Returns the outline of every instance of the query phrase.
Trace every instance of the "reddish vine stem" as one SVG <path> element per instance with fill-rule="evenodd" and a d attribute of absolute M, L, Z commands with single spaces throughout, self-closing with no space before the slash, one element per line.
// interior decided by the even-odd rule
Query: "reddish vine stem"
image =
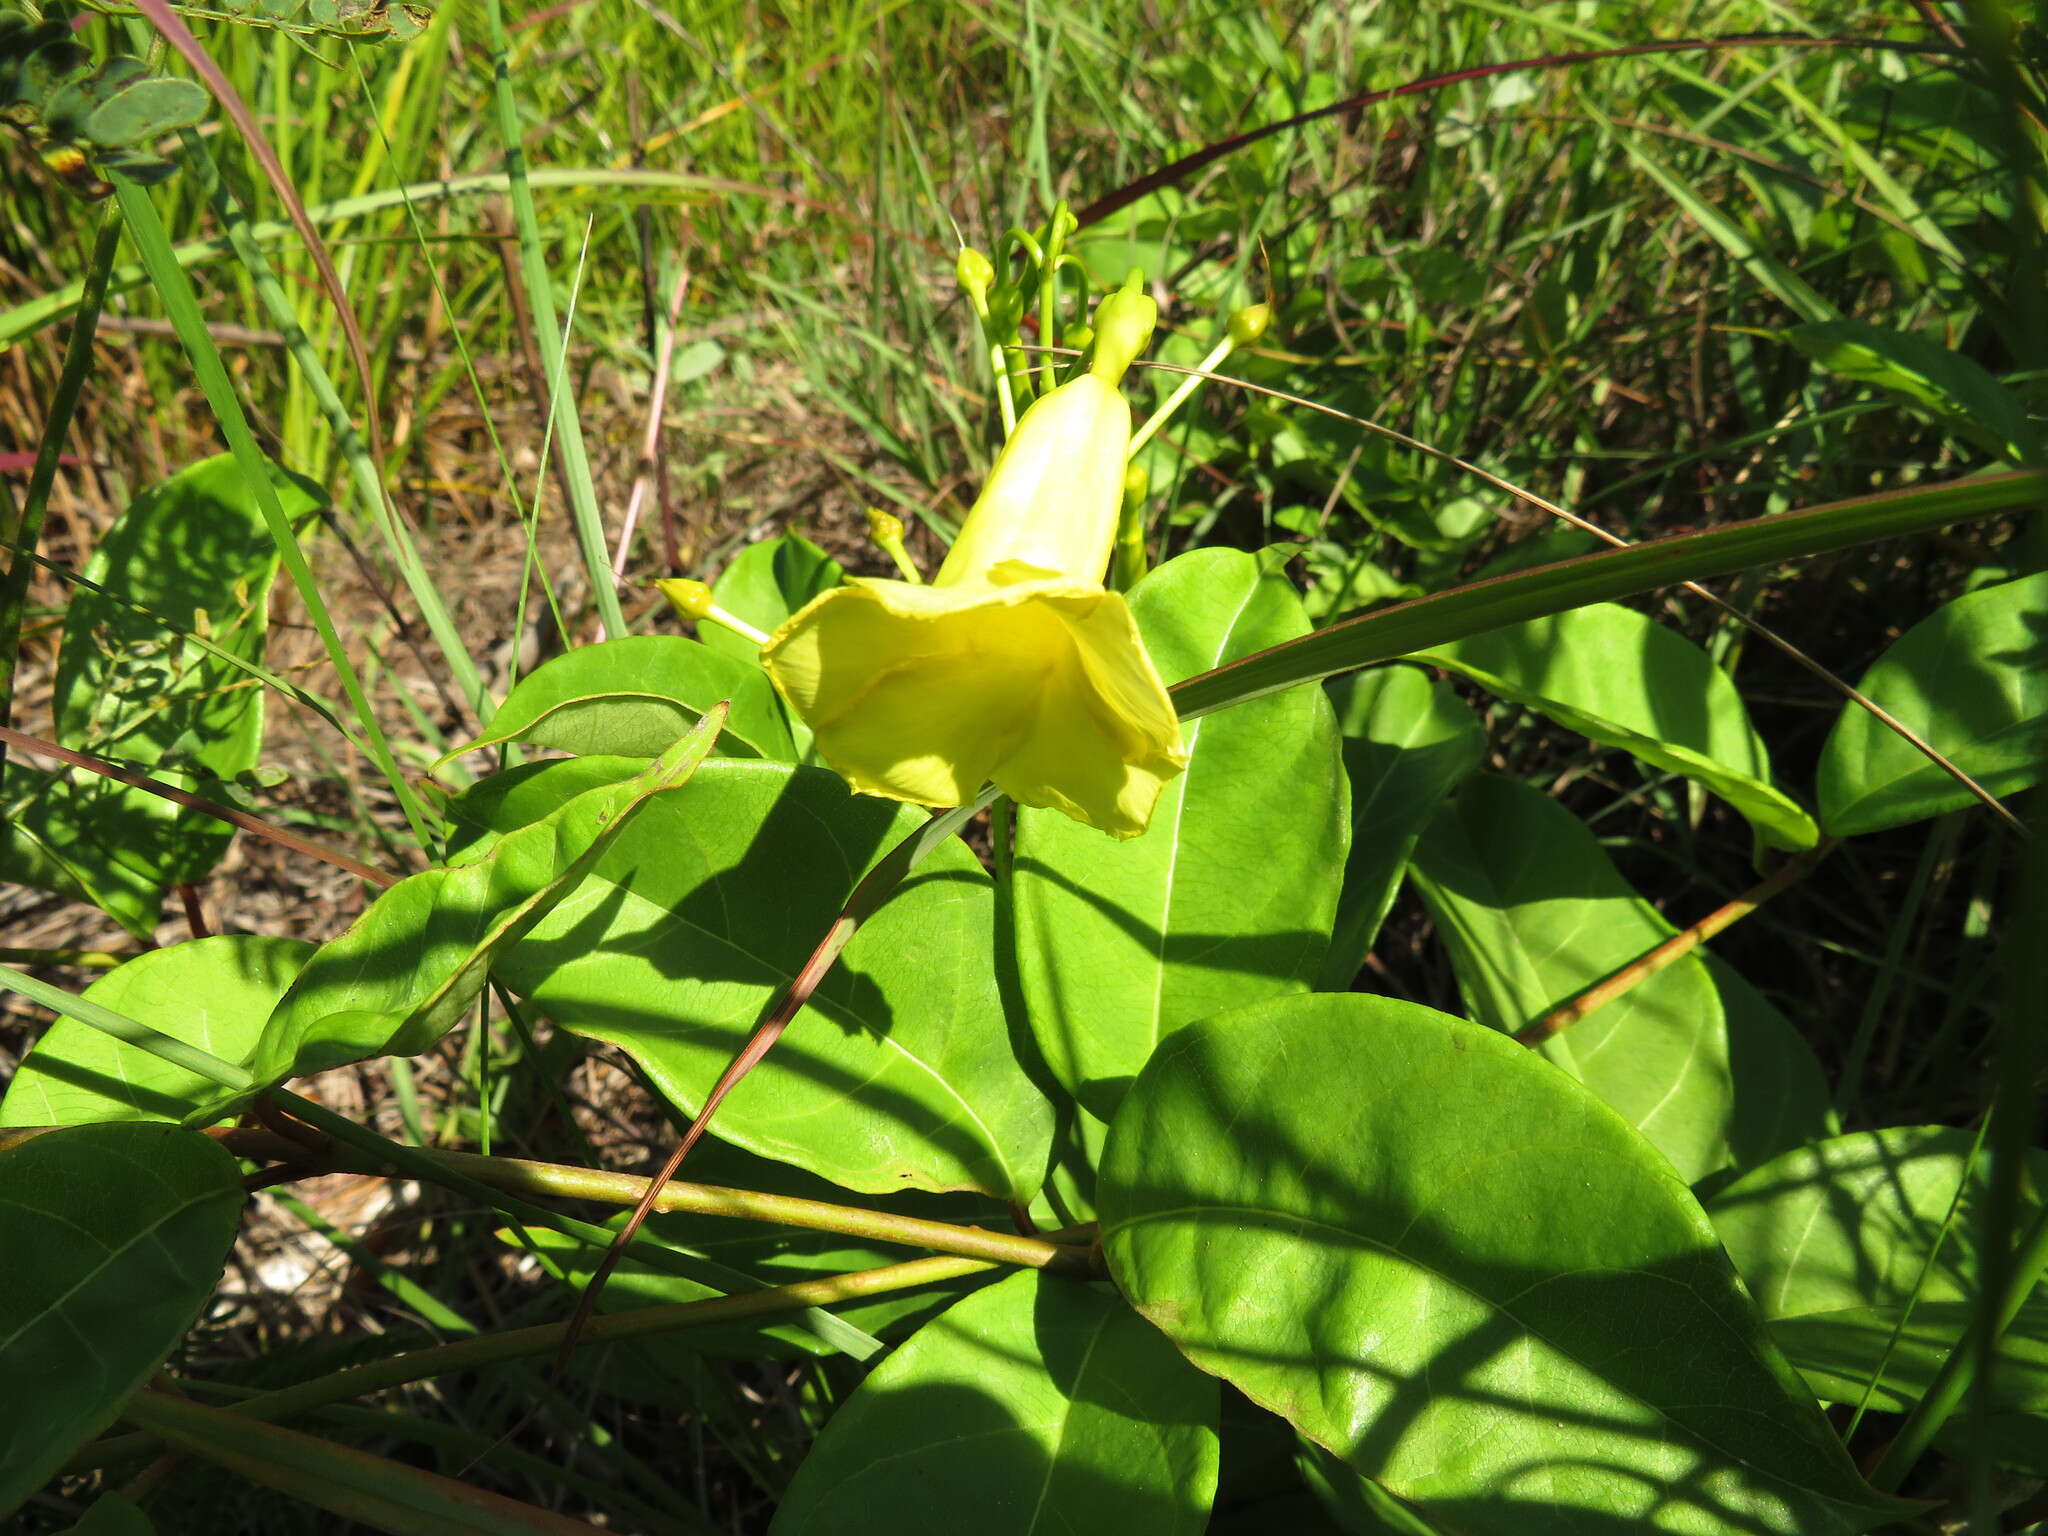
<path fill-rule="evenodd" d="M 177 787 L 8 727 L 0 727 L 0 745 L 51 758 L 158 796 L 257 835 L 292 850 L 339 867 L 382 888 L 395 884 L 398 878 L 252 814 L 204 798 Z"/>
<path fill-rule="evenodd" d="M 1536 1046 L 1621 996 L 1689 954 L 1786 889 L 1804 879 L 1835 848 L 1835 839 L 1824 839 L 1814 847 L 1787 860 L 1777 871 L 1739 896 L 1522 1028 L 1512 1038 L 1526 1046 Z"/>
<path fill-rule="evenodd" d="M 585 1286 L 563 1334 L 552 1372 L 559 1383 L 604 1287 L 627 1248 L 729 1094 L 764 1059 L 828 973 L 862 923 L 879 909 L 918 861 L 994 800 L 996 791 L 988 789 L 972 804 L 933 815 L 926 824 L 894 847 L 863 876 L 813 952 L 712 1086 L 701 1108 L 641 1197 Z"/>

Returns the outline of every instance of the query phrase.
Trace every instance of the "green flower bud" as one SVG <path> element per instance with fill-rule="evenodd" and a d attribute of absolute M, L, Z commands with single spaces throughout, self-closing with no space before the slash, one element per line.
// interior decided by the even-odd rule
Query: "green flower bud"
<path fill-rule="evenodd" d="M 1270 305 L 1260 303 L 1241 308 L 1231 314 L 1228 323 L 1228 332 L 1234 347 L 1244 347 L 1257 343 L 1270 329 L 1273 317 Z"/>
<path fill-rule="evenodd" d="M 1142 274 L 1134 268 L 1122 288 L 1100 300 L 1094 314 L 1094 357 L 1089 371 L 1107 383 L 1116 384 L 1139 354 L 1149 345 L 1157 317 L 1157 304 L 1142 291 Z"/>
<path fill-rule="evenodd" d="M 978 312 L 985 307 L 988 290 L 995 280 L 995 269 L 987 256 L 971 247 L 963 247 L 956 260 L 956 279 L 960 287 L 968 293 Z"/>

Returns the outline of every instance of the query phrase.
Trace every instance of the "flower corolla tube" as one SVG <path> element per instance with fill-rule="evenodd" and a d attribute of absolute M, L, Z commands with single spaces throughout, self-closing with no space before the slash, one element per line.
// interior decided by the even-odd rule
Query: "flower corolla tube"
<path fill-rule="evenodd" d="M 988 780 L 1023 806 L 1051 807 L 1120 838 L 1144 831 L 1162 788 L 1188 764 L 1178 719 L 1123 596 L 1104 588 L 1123 496 L 1131 413 L 1115 382 L 1149 335 L 1151 302 L 1126 289 L 1098 307 L 1094 367 L 1043 396 L 1022 415 L 933 583 L 856 578 L 814 600 L 773 632 L 761 657 L 778 691 L 813 730 L 818 753 L 858 791 L 935 808 L 963 804 Z"/>

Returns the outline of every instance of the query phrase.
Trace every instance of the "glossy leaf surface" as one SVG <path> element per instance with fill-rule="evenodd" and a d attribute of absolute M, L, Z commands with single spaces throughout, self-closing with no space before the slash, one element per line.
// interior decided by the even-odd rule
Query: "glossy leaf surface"
<path fill-rule="evenodd" d="M 1351 788 L 1350 850 L 1330 945 L 1316 990 L 1345 991 L 1357 975 L 1394 900 L 1417 838 L 1441 801 L 1482 759 L 1486 740 L 1478 721 L 1451 689 L 1411 667 L 1388 666 L 1334 681 L 1330 686 L 1342 738 L 1342 755 Z"/>
<path fill-rule="evenodd" d="M 1511 1034 L 1663 942 L 1677 930 L 1623 880 L 1594 836 L 1576 816 L 1537 789 L 1497 775 L 1481 775 L 1440 811 L 1416 848 L 1415 882 L 1439 927 L 1473 1018 Z M 1818 1063 L 1797 1032 L 1732 972 L 1715 970 L 1697 953 L 1680 959 L 1542 1044 L 1541 1052 L 1621 1113 L 1691 1182 L 1728 1165 L 1748 1166 L 1824 1132 L 1828 1095 Z"/>
<path fill-rule="evenodd" d="M 716 703 L 728 700 L 731 709 L 720 747 L 731 754 L 789 760 L 795 753 L 781 708 L 761 668 L 679 635 L 630 636 L 577 648 L 550 660 L 521 679 L 492 718 L 489 729 L 463 752 L 513 740 L 579 755 L 654 756 L 666 748 Z"/>
<path fill-rule="evenodd" d="M 214 1286 L 235 1234 L 244 1198 L 235 1159 L 208 1139 L 168 1125 L 81 1126 L 38 1136 L 0 1154 L 0 1379 L 8 1384 L 0 1399 L 0 1515 L 12 1510 L 54 1473 L 70 1452 L 107 1426 L 125 1398 L 147 1379 L 183 1335 Z"/>
<path fill-rule="evenodd" d="M 1915 1401 L 1971 1325 L 1979 1290 L 1981 1205 L 1990 1181 L 1988 1159 L 1971 1166 L 1972 1134 L 1943 1127 L 1904 1127 L 1837 1137 L 1788 1153 L 1731 1184 L 1710 1200 L 1707 1211 L 1786 1353 L 1825 1399 L 1857 1404 L 1868 1387 L 1872 1406 L 1895 1411 Z M 2000 1407 L 2048 1410 L 2048 1293 L 2036 1289 L 2005 1336 L 1996 1391 Z M 2022 1226 L 2032 1217 L 2048 1179 L 2048 1152 L 2033 1154 L 2033 1189 L 2019 1216 Z"/>
<path fill-rule="evenodd" d="M 1817 1406 L 1769 1339 L 1704 1215 L 1662 1157 L 1609 1109 L 1539 1057 L 1490 1030 L 1391 999 L 1351 995 L 1279 999 L 1203 1022 L 1166 1041 L 1128 1095 L 1111 1132 L 1099 1190 L 1105 1250 L 1122 1291 L 1199 1365 L 1229 1380 L 1447 1530 L 1508 1536 L 1665 1531 L 1714 1536 L 1733 1530 L 1809 1536 L 1866 1529 L 1891 1508 L 1865 1487 Z"/>
<path fill-rule="evenodd" d="M 1767 844 L 1788 850 L 1811 847 L 1819 835 L 1809 815 L 1771 784 L 1768 755 L 1731 680 L 1705 653 L 1683 636 L 1632 609 L 1602 603 L 1419 651 L 1413 658 L 1449 668 L 1498 696 L 1525 705 L 1599 744 L 1622 748 L 1646 763 L 1694 779 L 1746 816 Z"/>
<path fill-rule="evenodd" d="M 1149 1536 L 1198 1536 L 1207 1523 L 1217 1475 L 1217 1386 L 1188 1365 L 1163 1337 L 1113 1296 L 1093 1287 L 1027 1270 L 963 1299 L 917 1333 L 867 1379 L 829 1422 L 799 1472 L 771 1528 L 775 1536 L 934 1536 L 970 1528 L 980 1536 L 1051 1536 L 1055 1533 L 1139 1531 Z"/>
<path fill-rule="evenodd" d="M 1349 831 L 1348 798 L 1332 706 L 1320 689 L 1301 689 L 1187 725 L 1190 767 L 1165 788 L 1146 834 L 1119 844 L 1056 812 L 1024 809 L 1017 816 L 1014 900 L 1017 966 L 1029 1023 L 1055 1076 L 1097 1120 L 1108 1120 L 1130 1079 L 1171 1031 L 1222 1008 L 1308 987 L 1321 966 L 1337 901 Z M 1168 683 L 1307 630 L 1298 598 L 1285 578 L 1243 552 L 1208 548 L 1180 557 L 1150 574 L 1130 596 L 1154 664 Z"/>
<path fill-rule="evenodd" d="M 263 1085 L 376 1056 L 417 1054 L 428 1049 L 454 1025 L 481 990 L 494 959 L 575 888 L 646 806 L 689 781 L 716 738 L 722 712 L 716 708 L 658 759 L 619 782 L 599 785 L 503 839 L 468 864 L 425 871 L 392 885 L 349 929 L 314 953 L 266 1023 L 251 1068 Z M 236 1101 L 232 1098 L 209 1105 L 199 1115 L 217 1115 Z"/>
<path fill-rule="evenodd" d="M 655 801 L 559 907 L 504 956 L 499 974 L 564 1026 L 624 1048 L 671 1100 L 692 1113 L 767 1006 L 803 966 L 864 870 L 926 820 L 918 811 L 851 794 L 826 770 L 718 759 L 700 769 L 688 796 Z M 934 851 L 858 934 L 781 1041 L 718 1113 L 719 1134 L 755 1153 L 794 1162 L 855 1190 L 970 1189 L 1027 1200 L 1042 1178 L 1050 1137 L 1050 1106 L 1015 1061 L 991 971 L 993 896 L 988 876 L 956 840 Z M 501 833 L 522 826 L 632 766 L 617 759 L 588 758 L 501 773 L 453 804 L 457 820 Z"/>
<path fill-rule="evenodd" d="M 314 948 L 303 941 L 246 935 L 219 935 L 142 954 L 111 971 L 85 990 L 83 998 L 236 1065 L 249 1063 L 268 1017 Z M 218 1096 L 218 1084 L 72 1018 L 58 1018 L 23 1060 L 0 1100 L 0 1126 L 50 1125 L 137 1120 L 179 1122 L 199 1104 Z"/>
<path fill-rule="evenodd" d="M 2042 780 L 2048 760 L 2048 572 L 1981 590 L 1955 599 L 1909 630 L 1878 659 L 1861 680 L 1860 690 L 1920 735 L 1994 796 L 2012 795 Z M 1975 796 L 1869 713 L 1852 705 L 1844 709 L 1824 749 L 1818 776 L 1820 808 L 1831 835 L 1846 836 L 1881 830 L 1977 803 Z"/>

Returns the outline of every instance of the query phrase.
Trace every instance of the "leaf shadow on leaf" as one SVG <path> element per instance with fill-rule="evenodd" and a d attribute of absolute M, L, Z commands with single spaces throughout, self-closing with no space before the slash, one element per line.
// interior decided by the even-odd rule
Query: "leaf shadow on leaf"
<path fill-rule="evenodd" d="M 1425 1050 L 1360 1039 L 1359 1125 L 1352 1133 L 1328 1120 L 1349 1101 L 1334 1041 L 1340 998 L 1250 1008 L 1182 1035 L 1146 1071 L 1113 1130 L 1104 1168 L 1104 1241 L 1113 1273 L 1138 1305 L 1188 1356 L 1450 1529 L 1476 1536 L 1611 1536 L 1648 1531 L 1846 1536 L 1874 1524 L 1891 1506 L 1864 1485 L 1811 1394 L 1771 1344 L 1730 1263 L 1674 1175 L 1645 1147 L 1625 1158 L 1626 1129 L 1571 1088 L 1518 1107 L 1509 1090 L 1538 1087 L 1547 1068 L 1455 1020 L 1414 1029 Z M 1445 1161 L 1413 1160 L 1423 1136 L 1442 1139 Z M 1229 1142 L 1206 1155 L 1185 1148 L 1206 1131 Z M 1322 1081 L 1287 1084 L 1294 1059 Z"/>
<path fill-rule="evenodd" d="M 1024 855 L 1016 859 L 1016 871 L 1056 887 L 1093 908 L 1161 964 L 1205 969 L 1270 981 L 1273 995 L 1307 990 L 1301 978 L 1304 956 L 1319 954 L 1329 941 L 1326 932 L 1304 929 L 1226 933 L 1177 931 L 1162 936 L 1158 928 L 1123 906 L 1078 883 L 1053 864 Z M 1081 1085 L 1074 1097 L 1087 1112 L 1105 1123 L 1112 1118 L 1135 1073 L 1098 1077 Z M 1062 1017 L 1058 1022 L 1085 1030 L 1088 1020 Z M 1035 1025 L 1042 1031 L 1053 1026 L 1043 1017 Z M 1071 1059 L 1083 1059 L 1070 1050 Z"/>
<path fill-rule="evenodd" d="M 1676 1443 L 1671 1422 L 1651 1402 L 1664 1396 L 1703 1319 L 1682 1314 L 1702 1281 L 1698 1260 L 1681 1256 L 1617 1274 L 1570 1274 L 1487 1265 L 1478 1294 L 1515 1297 L 1516 1313 L 1500 1310 L 1430 1347 L 1427 1358 L 1400 1372 L 1360 1353 L 1320 1347 L 1311 1355 L 1292 1357 L 1194 1333 L 1186 1322 L 1154 1315 L 1180 1341 L 1200 1349 L 1199 1364 L 1245 1386 L 1247 1374 L 1286 1369 L 1305 1385 L 1349 1378 L 1336 1392 L 1371 1402 L 1355 1440 L 1310 1434 L 1357 1470 L 1395 1482 L 1412 1436 L 1427 1450 L 1442 1437 L 1426 1422 L 1447 1410 L 1494 1419 L 1498 1436 L 1525 1434 L 1540 1419 L 1543 1434 L 1576 1451 L 1493 1465 L 1460 1496 L 1437 1495 L 1408 1501 L 1450 1530 L 1560 1536 L 1671 1530 L 1783 1535 L 1787 1527 L 1743 1506 L 1718 1487 L 1715 1459 Z M 1516 1379 L 1532 1333 L 1590 1368 L 1582 1385 L 1541 1398 L 1492 1384 Z M 1331 1287 L 1387 1251 L 1359 1236 L 1325 1231 Z M 1573 1485 L 1598 1482 L 1601 1503 L 1613 1501 L 1616 1481 L 1642 1490 L 1624 1512 L 1573 1501 Z M 1775 1437 L 1760 1416 L 1746 1446 L 1720 1442 L 1720 1455 L 1753 1464 Z M 1261 1393 L 1252 1382 L 1252 1399 L 1300 1426 L 1315 1421 L 1307 1402 Z M 1253 1217 L 1243 1212 L 1217 1212 L 1216 1233 L 1241 1229 Z M 1667 1312 L 1645 1304 L 1645 1291 L 1663 1291 L 1673 1305 Z M 1612 1394 L 1626 1407 L 1605 1412 L 1593 1393 Z M 1430 1244 L 1457 1242 L 1448 1231 L 1423 1239 Z M 1631 1448 L 1610 1458 L 1599 1453 L 1608 1445 Z M 1664 1465 L 1654 1474 L 1641 1465 L 1652 1457 Z M 1157 1190 L 1144 1198 L 1170 1201 L 1174 1196 Z"/>
<path fill-rule="evenodd" d="M 622 927 L 634 879 L 629 850 L 617 850 L 598 868 L 603 880 L 593 901 L 571 895 L 541 936 L 520 940 L 517 959 L 521 976 L 548 975 L 574 961 L 601 954 L 632 954 L 676 985 L 734 983 L 778 990 L 802 969 L 858 875 L 890 842 L 887 818 L 840 818 L 823 844 L 814 813 L 789 794 L 778 799 L 736 862 L 715 871 L 653 922 L 632 930 Z M 914 1097 L 840 1067 L 806 1044 L 818 1025 L 830 1023 L 844 1037 L 888 1038 L 896 1020 L 883 988 L 850 955 L 833 967 L 755 1079 L 736 1090 L 735 1103 L 770 1086 L 776 1073 L 795 1074 L 860 1105 L 864 1113 L 904 1126 L 970 1165 L 987 1155 L 985 1146 L 953 1125 L 939 1124 Z M 688 1040 L 700 1047 L 713 1034 L 735 1051 L 758 1021 L 755 1016 L 678 1018 L 635 989 L 588 988 L 558 1012 L 558 1021 L 578 1032 L 613 1041 L 634 1055 L 649 1041 Z M 728 901 L 728 891 L 780 893 L 780 924 L 738 932 Z M 840 871 L 811 870 L 792 881 L 789 854 L 791 846 L 829 847 L 846 862 Z M 968 884 L 972 877 L 961 871 L 919 870 L 899 884 L 893 900 L 932 885 Z M 688 1086 L 696 1103 L 711 1085 L 708 1075 Z M 679 930 L 689 931 L 687 942 L 666 941 Z"/>

